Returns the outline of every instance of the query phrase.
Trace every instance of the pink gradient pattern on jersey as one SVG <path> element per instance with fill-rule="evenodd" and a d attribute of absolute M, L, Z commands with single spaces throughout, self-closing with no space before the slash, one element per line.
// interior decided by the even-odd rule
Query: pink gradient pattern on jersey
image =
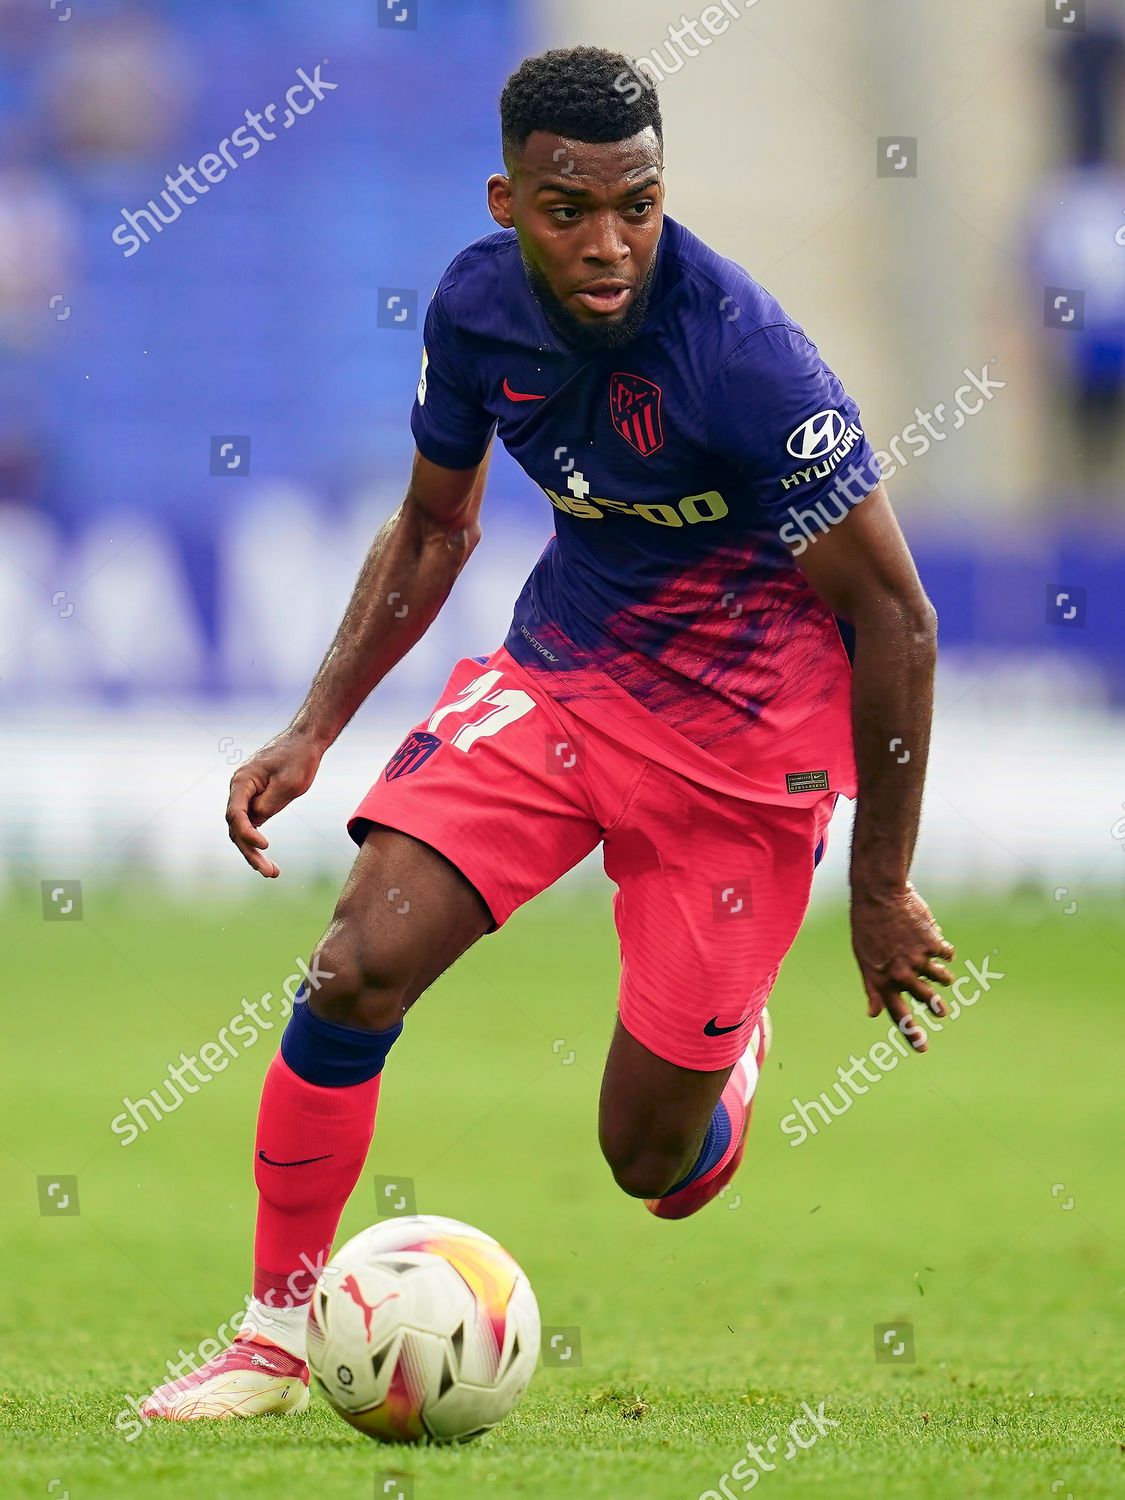
<path fill-rule="evenodd" d="M 641 598 L 590 625 L 599 642 L 591 647 L 577 646 L 558 624 L 535 622 L 532 632 L 540 648 L 519 650 L 516 658 L 531 672 L 548 671 L 552 697 L 576 712 L 611 712 L 624 694 L 678 734 L 726 763 L 784 761 L 792 771 L 818 769 L 832 757 L 844 765 L 850 758 L 850 666 L 836 620 L 787 555 L 751 554 L 744 543 L 715 548 Z"/>

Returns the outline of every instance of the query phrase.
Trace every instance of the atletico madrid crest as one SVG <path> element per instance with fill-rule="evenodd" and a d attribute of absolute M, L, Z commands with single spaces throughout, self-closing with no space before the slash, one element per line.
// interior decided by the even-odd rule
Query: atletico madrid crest
<path fill-rule="evenodd" d="M 417 771 L 443 743 L 437 735 L 426 731 L 414 730 L 405 740 L 389 761 L 385 769 L 385 780 L 390 781 Z"/>
<path fill-rule="evenodd" d="M 633 374 L 618 372 L 611 376 L 609 393 L 611 417 L 615 430 L 643 456 L 647 456 L 659 449 L 664 441 L 661 420 L 662 389 L 648 379 Z"/>

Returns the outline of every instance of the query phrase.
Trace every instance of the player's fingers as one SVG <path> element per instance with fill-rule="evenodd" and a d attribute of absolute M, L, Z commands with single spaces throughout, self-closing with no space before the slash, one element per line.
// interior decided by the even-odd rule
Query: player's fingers
<path fill-rule="evenodd" d="M 243 855 L 249 865 L 265 878 L 276 878 L 280 873 L 280 869 L 273 860 L 255 850 L 242 850 Z"/>
<path fill-rule="evenodd" d="M 285 808 L 297 794 L 296 788 L 288 784 L 282 777 L 273 775 L 265 786 L 251 801 L 250 810 L 255 826 L 258 826 Z"/>
<path fill-rule="evenodd" d="M 237 815 L 246 813 L 250 800 L 260 788 L 252 775 L 244 768 L 240 768 L 231 778 L 225 816 L 229 828 Z"/>
<path fill-rule="evenodd" d="M 914 1050 L 921 1053 L 926 1051 L 928 1045 L 924 1029 L 918 1025 L 907 1002 L 897 992 L 885 997 L 885 1005 L 897 1028 L 906 1038 Z"/>
<path fill-rule="evenodd" d="M 279 868 L 273 860 L 263 853 L 261 849 L 268 846 L 264 841 L 260 849 L 235 840 L 236 844 L 246 861 L 253 869 L 266 878 L 276 878 L 280 872 Z"/>
<path fill-rule="evenodd" d="M 255 804 L 266 786 L 266 780 L 245 767 L 241 767 L 232 777 L 225 817 L 232 840 L 265 847 L 265 840 L 255 832 L 256 821 Z"/>
<path fill-rule="evenodd" d="M 268 847 L 268 840 L 253 827 L 243 814 L 241 818 L 231 825 L 230 838 L 248 864 L 265 878 L 275 878 L 280 872 L 276 863 L 262 852 Z"/>
<path fill-rule="evenodd" d="M 952 985 L 955 981 L 952 973 L 945 965 L 940 963 L 935 959 L 931 959 L 920 972 L 926 977 L 946 986 Z"/>
<path fill-rule="evenodd" d="M 262 852 L 268 847 L 268 839 L 254 827 L 248 809 L 251 798 L 257 788 L 254 779 L 244 773 L 238 773 L 232 780 L 226 814 L 229 836 L 248 864 L 265 878 L 275 878 L 280 872 L 278 866 Z"/>
<path fill-rule="evenodd" d="M 935 993 L 925 1002 L 930 1012 L 934 1015 L 940 1018 L 944 1018 L 948 1013 L 948 1006 L 943 997 Z"/>
<path fill-rule="evenodd" d="M 268 848 L 268 841 L 265 835 L 258 831 L 247 813 L 239 813 L 230 825 L 232 839 L 241 846 L 246 846 L 256 848 Z"/>
<path fill-rule="evenodd" d="M 230 839 L 244 851 L 250 848 L 265 849 L 268 845 L 268 838 L 256 829 L 247 812 L 241 808 L 227 813 L 227 821 Z"/>
<path fill-rule="evenodd" d="M 923 1005 L 928 1005 L 935 997 L 935 991 L 929 981 L 923 979 L 914 971 L 898 982 L 898 987 Z"/>
<path fill-rule="evenodd" d="M 928 945 L 929 952 L 939 958 L 950 961 L 955 957 L 955 948 L 944 936 L 939 928 L 934 923 L 932 940 Z"/>
<path fill-rule="evenodd" d="M 922 1004 L 936 1016 L 941 1017 L 946 1014 L 946 1007 L 943 1000 L 925 979 L 919 977 L 913 979 L 903 987 L 907 993 Z"/>
<path fill-rule="evenodd" d="M 867 1013 L 869 1017 L 877 1017 L 885 1008 L 884 998 L 878 987 L 865 978 L 865 990 L 867 997 Z"/>
<path fill-rule="evenodd" d="M 894 980 L 880 975 L 876 980 L 865 979 L 865 987 L 868 998 L 868 1016 L 875 1018 L 885 1010 L 899 1029 L 910 1028 L 904 1032 L 916 1050 L 925 1050 L 924 1034 L 915 1024 L 908 1004 L 899 993 L 905 986 L 896 984 Z"/>

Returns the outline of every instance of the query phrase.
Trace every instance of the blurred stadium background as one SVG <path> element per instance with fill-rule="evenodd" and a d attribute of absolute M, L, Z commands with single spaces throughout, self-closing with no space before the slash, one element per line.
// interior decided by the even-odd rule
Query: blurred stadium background
<path fill-rule="evenodd" d="M 957 1 L 943 7 L 756 3 L 704 47 L 668 38 L 681 12 L 667 3 L 509 0 L 295 3 L 3 0 L 0 24 L 0 882 L 110 878 L 133 871 L 180 890 L 245 879 L 218 818 L 231 768 L 288 719 L 328 641 L 365 548 L 404 490 L 423 312 L 442 269 L 462 244 L 488 230 L 483 181 L 499 164 L 495 99 L 507 73 L 526 52 L 583 39 L 653 58 L 664 74 L 669 210 L 763 281 L 811 332 L 858 399 L 876 446 L 902 456 L 889 486 L 940 614 L 943 651 L 933 776 L 917 873 L 928 882 L 1057 888 L 1125 882 L 1121 732 L 1125 698 L 1125 529 L 1121 507 L 1125 377 L 1125 124 L 1121 3 L 1044 7 L 1040 0 Z M 319 785 L 273 834 L 290 880 L 340 873 L 351 859 L 342 820 L 402 732 L 428 704 L 457 654 L 489 651 L 505 632 L 510 604 L 551 527 L 549 506 L 511 462 L 498 454 L 485 515 L 485 540 L 432 633 L 390 678 L 326 764 Z M 128 254 L 123 222 L 246 120 L 319 64 L 333 91 Z M 998 387 L 955 407 L 966 372 L 985 373 Z M 838 837 L 819 894 L 840 893 L 844 840 Z"/>
<path fill-rule="evenodd" d="M 757 0 L 695 56 L 668 37 L 682 10 L 666 0 L 255 0 L 0 0 L 0 947 L 9 989 L 0 1243 L 14 1296 L 0 1338 L 9 1356 L 0 1424 L 18 1429 L 12 1494 L 276 1495 L 280 1454 L 288 1487 L 358 1495 L 356 1446 L 319 1401 L 292 1434 L 175 1432 L 127 1448 L 112 1427 L 125 1391 L 144 1393 L 177 1347 L 194 1349 L 241 1298 L 253 1201 L 247 1150 L 267 1047 L 126 1153 L 109 1122 L 250 997 L 272 989 L 317 939 L 353 853 L 343 821 L 461 654 L 491 651 L 552 524 L 549 504 L 501 452 L 492 467 L 482 543 L 439 620 L 330 752 L 314 790 L 270 828 L 282 882 L 261 884 L 231 850 L 221 816 L 232 768 L 289 719 L 331 635 L 366 547 L 404 492 L 424 308 L 446 263 L 489 228 L 483 182 L 500 165 L 496 96 L 519 58 L 552 44 L 603 43 L 661 65 L 669 211 L 761 279 L 808 329 L 859 401 L 876 448 L 897 451 L 889 488 L 942 621 L 934 755 L 916 874 L 968 960 L 998 953 L 1005 985 L 926 1060 L 793 1157 L 777 1118 L 826 1087 L 846 1050 L 871 1045 L 842 917 L 846 827 L 832 841 L 810 921 L 779 981 L 778 1045 L 738 1212 L 699 1216 L 678 1239 L 615 1190 L 595 1150 L 595 1100 L 616 988 L 615 945 L 597 861 L 467 957 L 417 1012 L 395 1060 L 370 1169 L 417 1176 L 420 1208 L 482 1223 L 526 1259 L 549 1323 L 584 1325 L 586 1370 L 545 1372 L 494 1442 L 428 1459 L 418 1496 L 475 1495 L 500 1475 L 539 1495 L 698 1494 L 756 1432 L 787 1422 L 797 1401 L 831 1392 L 848 1440 L 817 1451 L 818 1495 L 1119 1494 L 1118 1445 L 1103 1405 L 1120 1259 L 1120 1192 L 1105 1164 L 1121 1143 L 1112 978 L 1125 945 L 1125 519 L 1125 2 Z M 137 215 L 181 168 L 198 162 L 273 100 L 275 136 L 158 229 Z M 888 1372 L 872 1363 L 871 1330 L 905 1315 L 918 1324 L 918 1365 Z M 288 88 L 317 69 L 333 90 L 280 128 Z M 346 1209 L 344 1235 L 372 1217 L 366 1183 Z M 770 1492 L 812 1494 L 812 1458 Z M 994 382 L 988 401 L 966 388 L 966 371 Z M 131 255 L 125 213 L 148 228 Z M 643 1422 L 632 1393 L 656 1390 Z"/>

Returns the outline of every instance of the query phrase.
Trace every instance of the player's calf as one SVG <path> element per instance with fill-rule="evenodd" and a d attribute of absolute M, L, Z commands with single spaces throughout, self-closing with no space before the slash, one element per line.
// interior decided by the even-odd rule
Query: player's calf
<path fill-rule="evenodd" d="M 253 1296 L 246 1325 L 294 1353 L 304 1353 L 304 1310 L 319 1270 L 326 1261 L 344 1203 L 358 1180 L 372 1137 L 382 1069 L 410 1004 L 491 923 L 487 908 L 464 878 L 428 846 L 384 828 L 370 832 L 342 893 L 331 923 L 313 958 L 321 987 L 295 1008 L 265 1081 L 259 1117 L 254 1171 L 259 1192 Z"/>
<path fill-rule="evenodd" d="M 603 1081 L 599 1119 L 599 1137 L 602 1150 L 619 1186 L 628 1194 L 647 1200 L 661 1198 L 698 1174 L 701 1160 L 708 1171 L 729 1142 L 732 1131 L 728 1123 L 724 1135 L 719 1128 L 729 1119 L 720 1106 L 725 1087 L 729 1089 L 730 1066 L 706 1072 L 679 1066 L 658 1055 L 631 1033 L 619 1019 L 610 1048 Z"/>
<path fill-rule="evenodd" d="M 309 1300 L 318 1274 L 328 1258 L 344 1204 L 359 1178 L 372 1137 L 383 1065 L 402 1028 L 402 1014 L 434 978 L 491 925 L 491 915 L 475 890 L 447 861 L 419 841 L 380 828 L 369 834 L 309 970 L 317 983 L 304 986 L 264 1080 L 253 1162 L 260 1200 L 254 1241 L 254 1289 L 238 1339 L 188 1379 L 159 1387 L 145 1404 L 142 1414 L 180 1420 L 301 1411 L 307 1402 L 306 1332 Z"/>

